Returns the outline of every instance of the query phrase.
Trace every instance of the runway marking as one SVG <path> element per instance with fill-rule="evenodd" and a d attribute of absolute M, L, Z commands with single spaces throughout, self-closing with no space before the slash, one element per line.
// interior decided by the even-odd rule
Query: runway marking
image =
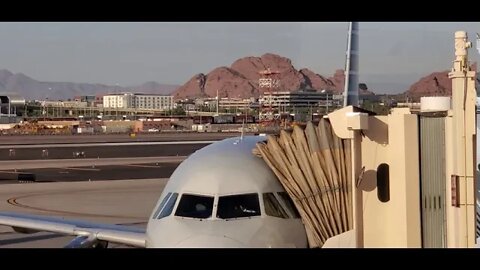
<path fill-rule="evenodd" d="M 29 172 L 17 171 L 6 171 L 0 170 L 0 173 L 9 173 L 13 174 L 20 173 L 27 173 Z"/>
<path fill-rule="evenodd" d="M 130 164 L 126 165 L 122 165 L 124 166 L 133 167 L 148 168 L 160 168 L 163 166 L 159 165 L 143 165 L 137 164 L 139 165 L 135 164 Z"/>
<path fill-rule="evenodd" d="M 184 161 L 189 156 L 155 156 L 153 157 L 138 157 L 108 158 L 71 159 L 62 159 L 40 160 L 21 160 L 15 161 L 11 160 L 5 161 L 0 159 L 0 170 L 12 170 L 17 169 L 26 170 L 31 169 L 60 168 L 64 168 L 61 166 L 72 167 L 113 166 L 129 164 L 148 164 L 157 163 L 178 164 Z"/>
<path fill-rule="evenodd" d="M 39 195 L 66 194 L 70 194 L 82 192 L 94 191 L 98 191 L 98 189 L 93 189 L 89 190 L 80 190 L 69 192 L 55 192 L 45 193 L 31 194 L 22 196 L 14 197 L 7 199 L 7 203 L 11 205 L 23 208 L 41 211 L 68 215 L 73 216 L 97 217 L 115 218 L 136 219 L 144 220 L 146 217 L 135 217 L 119 215 L 97 214 L 85 213 L 70 211 L 57 210 L 38 207 L 27 205 L 17 202 L 18 199 L 33 197 Z M 131 189 L 126 189 L 129 190 Z"/>
<path fill-rule="evenodd" d="M 22 204 L 16 201 L 20 198 L 11 198 L 7 200 L 7 203 L 11 204 L 11 205 L 28 209 L 43 211 L 54 213 L 72 215 L 76 215 L 88 217 L 97 217 L 118 218 L 139 219 L 138 217 L 119 216 L 115 215 L 99 214 L 81 213 L 79 212 L 67 211 L 48 209 L 26 205 Z"/>
<path fill-rule="evenodd" d="M 73 170 L 88 171 L 99 171 L 102 169 L 92 168 L 78 168 L 66 167 L 64 168 L 56 168 L 58 169 Z"/>

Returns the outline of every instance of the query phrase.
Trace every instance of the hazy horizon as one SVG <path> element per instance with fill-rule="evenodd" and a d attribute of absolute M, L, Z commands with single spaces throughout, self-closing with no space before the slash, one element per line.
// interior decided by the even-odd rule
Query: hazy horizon
<path fill-rule="evenodd" d="M 332 76 L 335 70 L 344 68 L 347 31 L 347 22 L 289 23 L 176 23 L 172 22 L 144 23 L 82 23 L 78 22 L 56 23 L 13 23 L 1 22 L 0 33 L 3 37 L 0 53 L 1 64 L 0 69 L 7 69 L 15 73 L 21 73 L 40 81 L 90 83 L 127 86 L 139 85 L 149 81 L 155 81 L 162 84 L 182 85 L 197 73 L 207 73 L 219 66 L 229 66 L 237 59 L 249 56 L 260 56 L 265 53 L 273 53 L 289 58 L 296 69 L 307 68 L 323 76 Z M 366 83 L 375 93 L 398 93 L 406 90 L 412 84 L 430 73 L 450 69 L 453 58 L 454 31 L 466 30 L 470 39 L 475 45 L 475 33 L 480 31 L 480 22 L 443 22 L 439 23 L 391 22 L 360 22 L 360 81 Z M 471 62 L 478 61 L 479 56 L 475 46 L 470 51 Z"/>

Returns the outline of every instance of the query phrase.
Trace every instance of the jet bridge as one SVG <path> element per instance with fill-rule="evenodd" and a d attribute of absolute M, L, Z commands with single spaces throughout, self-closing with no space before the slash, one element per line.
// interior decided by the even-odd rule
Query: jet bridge
<path fill-rule="evenodd" d="M 25 105 L 25 99 L 14 93 L 0 93 L 0 124 L 13 123 L 17 122 L 16 116 L 18 111 L 23 110 Z"/>
<path fill-rule="evenodd" d="M 476 99 L 475 84 L 476 72 L 470 69 L 467 51 L 471 46 L 464 31 L 455 32 L 455 61 L 449 76 L 452 80 L 452 92 L 451 105 L 438 107 L 433 110 L 425 109 L 418 114 L 412 114 L 409 108 L 394 108 L 388 115 L 382 116 L 369 114 L 356 107 L 348 106 L 331 113 L 316 126 L 310 122 L 305 129 L 296 126 L 291 134 L 283 130 L 279 137 L 269 136 L 267 143 L 257 144 L 256 153 L 262 157 L 277 176 L 293 200 L 301 215 L 306 229 L 310 247 L 474 247 L 476 242 L 475 177 L 476 163 Z"/>

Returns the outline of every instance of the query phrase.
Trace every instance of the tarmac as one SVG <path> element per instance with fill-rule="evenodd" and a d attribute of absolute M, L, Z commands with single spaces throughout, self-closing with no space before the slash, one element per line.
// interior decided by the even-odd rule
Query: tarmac
<path fill-rule="evenodd" d="M 141 227 L 145 228 L 149 217 L 168 179 L 163 178 L 155 179 L 141 179 L 117 181 L 68 182 L 54 183 L 6 184 L 0 186 L 0 211 L 16 212 L 61 217 L 66 219 L 83 220 L 99 223 L 118 224 Z M 10 227 L 0 226 L 0 248 L 62 248 L 70 242 L 74 237 L 43 232 L 32 234 L 22 234 L 14 232 Z M 110 248 L 125 247 L 121 245 L 109 244 Z"/>
<path fill-rule="evenodd" d="M 0 211 L 27 213 L 53 216 L 102 223 L 145 227 L 149 216 L 170 176 L 180 163 L 191 154 L 214 141 L 229 137 L 238 136 L 238 133 L 228 134 L 170 134 L 137 136 L 132 138 L 125 135 L 39 136 L 0 136 Z M 31 234 L 22 234 L 14 232 L 10 227 L 0 226 L 0 248 L 61 248 L 68 244 L 74 237 L 42 232 Z M 126 247 L 110 243 L 109 247 Z M 35 177 L 23 179 L 26 174 Z"/>
<path fill-rule="evenodd" d="M 126 179 L 165 178 L 169 178 L 174 171 L 178 166 L 180 162 L 162 162 L 159 160 L 153 163 L 143 163 L 149 158 L 141 159 L 137 161 L 128 162 L 128 160 L 121 160 L 126 164 L 121 164 L 116 160 L 117 165 L 110 161 L 111 165 L 103 165 L 83 166 L 73 163 L 72 166 L 65 166 L 65 162 L 59 162 L 47 164 L 41 168 L 28 168 L 26 165 L 31 165 L 26 163 L 22 169 L 6 169 L 0 170 L 0 184 L 26 183 L 29 182 L 61 182 L 84 181 L 122 180 Z M 104 164 L 108 164 L 107 160 L 102 160 Z M 39 164 L 30 164 L 35 167 Z M 177 160 L 184 159 L 179 157 Z"/>

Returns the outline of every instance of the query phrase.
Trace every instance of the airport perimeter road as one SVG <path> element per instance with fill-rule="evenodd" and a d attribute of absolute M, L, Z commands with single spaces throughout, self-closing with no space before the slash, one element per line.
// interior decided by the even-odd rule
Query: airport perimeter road
<path fill-rule="evenodd" d="M 0 145 L 0 161 L 7 160 L 32 160 L 36 159 L 40 160 L 57 159 L 86 158 L 100 158 L 133 157 L 179 156 L 187 156 L 200 149 L 210 144 L 215 141 L 172 141 L 168 142 L 127 142 L 105 143 L 51 144 L 23 145 L 19 144 L 13 145 Z"/>
<path fill-rule="evenodd" d="M 0 185 L 0 211 L 14 212 L 55 216 L 67 219 L 81 220 L 100 223 L 117 224 L 132 226 L 144 227 L 168 179 L 140 179 L 135 180 L 113 181 L 83 182 L 15 184 L 9 185 Z M 0 226 L 0 248 L 49 248 L 56 247 L 60 248 L 66 245 L 73 237 L 49 233 L 21 234 L 14 232 L 10 227 Z M 122 247 L 121 245 L 111 244 L 110 247 Z"/>
<path fill-rule="evenodd" d="M 134 137 L 130 137 L 129 134 L 113 134 L 91 135 L 84 135 L 80 134 L 76 135 L 0 135 L 0 145 L 29 144 L 46 144 L 69 143 L 78 143 L 123 142 L 162 141 L 192 141 L 213 140 L 215 141 L 227 138 L 240 136 L 240 133 L 194 133 L 167 132 L 163 133 L 142 133 L 138 134 Z"/>

